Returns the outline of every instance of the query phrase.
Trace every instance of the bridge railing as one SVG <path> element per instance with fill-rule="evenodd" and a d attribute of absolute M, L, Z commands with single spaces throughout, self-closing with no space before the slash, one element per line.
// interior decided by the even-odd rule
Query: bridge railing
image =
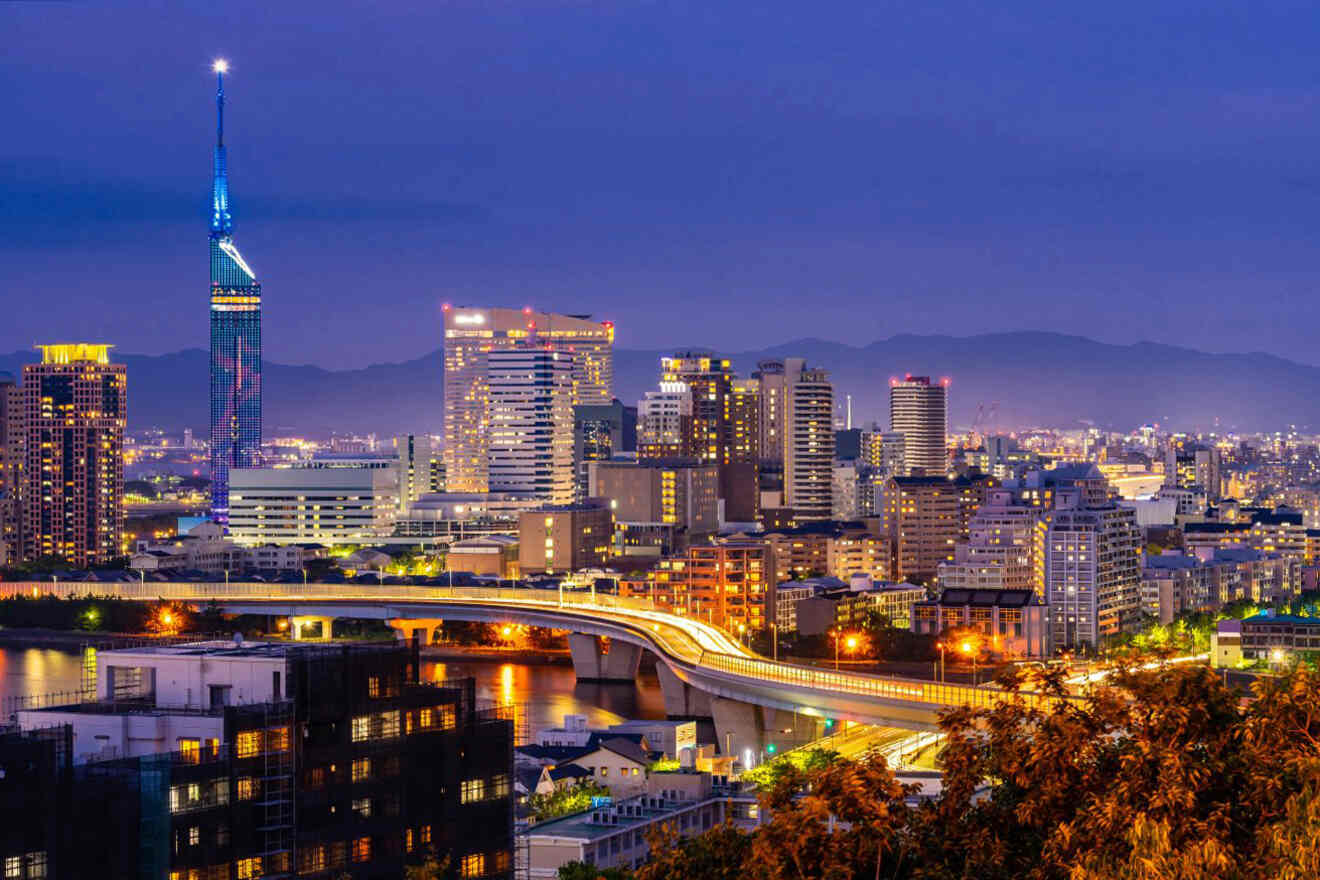
<path fill-rule="evenodd" d="M 1001 689 L 867 675 L 862 673 L 833 671 L 718 653 L 708 651 L 703 654 L 700 662 L 703 667 L 742 676 L 819 690 L 949 706 L 991 707 L 1004 700 L 1005 692 Z M 1023 695 L 1029 705 L 1036 706 L 1046 698 L 1030 693 Z"/>
<path fill-rule="evenodd" d="M 616 610 L 635 617 L 632 625 L 640 627 L 677 658 L 698 667 L 764 681 L 825 691 L 948 706 L 990 707 L 1006 696 L 1000 689 L 879 676 L 794 665 L 716 651 L 703 646 L 689 628 L 705 624 L 658 610 L 648 599 L 589 592 L 483 587 L 440 587 L 404 585 L 272 584 L 257 582 L 0 582 L 0 597 L 66 597 L 111 596 L 133 600 L 216 601 L 249 599 L 256 601 L 365 601 L 369 602 L 468 601 L 507 604 L 516 607 L 591 611 Z M 1027 701 L 1033 705 L 1046 698 L 1026 693 Z"/>

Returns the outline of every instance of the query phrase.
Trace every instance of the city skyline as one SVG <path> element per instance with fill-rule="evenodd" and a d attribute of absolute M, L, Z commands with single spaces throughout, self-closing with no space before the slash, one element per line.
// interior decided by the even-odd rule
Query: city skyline
<path fill-rule="evenodd" d="M 1238 39 L 1245 5 L 1200 22 L 1197 30 L 1171 29 L 1158 13 L 1127 9 L 1144 24 L 1119 42 L 1093 20 L 1035 22 L 1027 12 L 956 10 L 1004 39 L 949 46 L 939 16 L 902 8 L 883 15 L 845 7 L 818 21 L 775 8 L 753 17 L 745 42 L 715 47 L 695 38 L 686 18 L 664 9 L 617 9 L 601 35 L 588 14 L 558 7 L 380 11 L 368 29 L 307 35 L 303 10 L 238 5 L 219 10 L 120 11 L 112 24 L 95 7 L 10 4 L 3 10 L 16 46 L 0 67 L 14 87 L 0 98 L 0 111 L 26 124 L 0 151 L 0 182 L 11 196 L 0 214 L 0 284 L 53 291 L 69 304 L 71 338 L 114 338 L 122 351 L 157 353 L 201 344 L 200 324 L 172 307 L 178 292 L 198 282 L 183 241 L 199 210 L 196 158 L 209 128 L 192 97 L 211 56 L 229 56 L 251 90 L 243 149 L 245 237 L 260 275 L 282 290 L 270 319 L 290 331 L 269 342 L 277 360 L 352 366 L 435 347 L 443 300 L 580 311 L 619 322 L 621 348 L 660 348 L 686 329 L 683 345 L 748 348 L 758 339 L 813 335 L 857 345 L 898 332 L 1052 329 L 1122 343 L 1144 338 L 1220 351 L 1266 350 L 1312 363 L 1305 327 L 1313 317 L 1309 240 L 1315 125 L 1307 116 L 1307 48 L 1287 16 L 1252 15 L 1267 52 L 1238 52 L 1231 68 L 1217 62 Z M 0 351 L 44 338 L 55 313 L 39 307 L 0 333 Z M 82 264 L 56 259 L 72 237 L 103 270 L 93 286 Z M 385 342 L 357 332 L 383 310 L 395 316 Z M 690 328 L 671 306 L 709 305 L 710 320 Z M 1060 56 L 1081 57 L 1110 76 L 1070 73 Z M 150 46 L 152 74 L 118 59 Z M 218 21 L 236 13 L 263 27 L 221 28 Z M 709 13 L 716 29 L 741 13 L 737 6 Z M 317 16 L 338 23 L 345 12 L 321 5 Z M 429 52 L 438 33 L 453 52 Z M 141 308 L 105 309 L 106 298 Z"/>

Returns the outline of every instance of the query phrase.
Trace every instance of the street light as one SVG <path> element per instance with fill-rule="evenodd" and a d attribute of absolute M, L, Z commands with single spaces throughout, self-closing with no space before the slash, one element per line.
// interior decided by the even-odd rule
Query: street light
<path fill-rule="evenodd" d="M 936 646 L 939 652 L 938 671 L 939 680 L 942 684 L 945 680 L 945 655 L 946 647 L 945 642 L 937 642 Z"/>
<path fill-rule="evenodd" d="M 972 685 L 976 687 L 977 681 L 977 658 L 974 650 L 974 646 L 970 640 L 964 640 L 960 646 L 960 650 L 966 655 L 971 657 L 973 668 Z"/>

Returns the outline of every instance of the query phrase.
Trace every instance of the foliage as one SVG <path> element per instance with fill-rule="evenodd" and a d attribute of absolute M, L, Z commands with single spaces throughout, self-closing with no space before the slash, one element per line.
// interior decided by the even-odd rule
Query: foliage
<path fill-rule="evenodd" d="M 839 758 L 839 754 L 832 750 L 820 748 L 809 748 L 790 751 L 772 760 L 765 762 L 742 775 L 743 779 L 754 784 L 759 788 L 765 790 L 775 787 L 781 779 L 792 776 L 793 772 L 804 773 L 813 773 L 824 769 L 832 764 Z"/>
<path fill-rule="evenodd" d="M 660 839 L 653 863 L 638 871 L 639 880 L 685 877 L 810 878 L 874 878 L 1023 880 L 1248 880 L 1292 880 L 1320 876 L 1320 710 L 1320 675 L 1306 667 L 1256 684 L 1252 700 L 1226 685 L 1207 667 L 1182 664 L 1161 669 L 1120 669 L 1085 697 L 1066 700 L 1065 670 L 1015 668 L 999 676 L 1006 698 L 992 708 L 961 708 L 944 713 L 943 789 L 938 796 L 916 806 L 880 756 L 838 759 L 809 770 L 786 761 L 762 791 L 761 806 L 769 821 L 751 835 L 726 829 L 695 842 Z"/>
<path fill-rule="evenodd" d="M 404 880 L 442 880 L 448 870 L 450 859 L 448 855 L 442 858 L 438 856 L 433 848 L 428 848 L 424 853 L 420 862 L 406 866 L 404 870 Z"/>
<path fill-rule="evenodd" d="M 751 850 L 751 839 L 734 825 L 727 821 L 700 835 L 682 838 L 672 822 L 662 823 L 648 830 L 647 841 L 652 857 L 636 871 L 636 880 L 743 880 L 743 870 Z"/>
<path fill-rule="evenodd" d="M 548 794 L 533 794 L 529 796 L 527 804 L 534 822 L 540 822 L 557 817 L 590 809 L 592 797 L 609 797 L 611 790 L 591 779 L 583 779 L 575 785 L 556 790 Z"/>
<path fill-rule="evenodd" d="M 191 611 L 185 605 L 160 600 L 152 609 L 145 622 L 145 629 L 149 632 L 156 635 L 172 635 L 192 629 L 193 619 Z"/>
<path fill-rule="evenodd" d="M 575 860 L 561 865 L 558 870 L 557 880 L 627 880 L 630 876 L 628 872 L 618 868 L 599 868 L 589 863 Z"/>

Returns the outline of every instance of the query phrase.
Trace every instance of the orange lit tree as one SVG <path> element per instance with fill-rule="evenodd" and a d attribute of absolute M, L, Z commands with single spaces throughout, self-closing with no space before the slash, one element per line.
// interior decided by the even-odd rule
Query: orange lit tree
<path fill-rule="evenodd" d="M 638 871 L 647 880 L 708 875 L 767 880 L 843 880 L 847 878 L 983 878 L 987 880 L 1248 880 L 1299 880 L 1320 875 L 1320 673 L 1305 669 L 1259 684 L 1251 700 L 1227 686 L 1208 667 L 1182 666 L 1150 671 L 1120 671 L 1084 698 L 1069 699 L 1063 670 L 1013 670 L 999 677 L 1007 698 L 993 708 L 956 710 L 945 713 L 942 794 L 916 806 L 881 758 L 838 760 L 813 770 L 788 769 L 761 798 L 768 822 L 751 835 L 726 828 L 702 843 L 657 840 L 656 868 Z"/>

